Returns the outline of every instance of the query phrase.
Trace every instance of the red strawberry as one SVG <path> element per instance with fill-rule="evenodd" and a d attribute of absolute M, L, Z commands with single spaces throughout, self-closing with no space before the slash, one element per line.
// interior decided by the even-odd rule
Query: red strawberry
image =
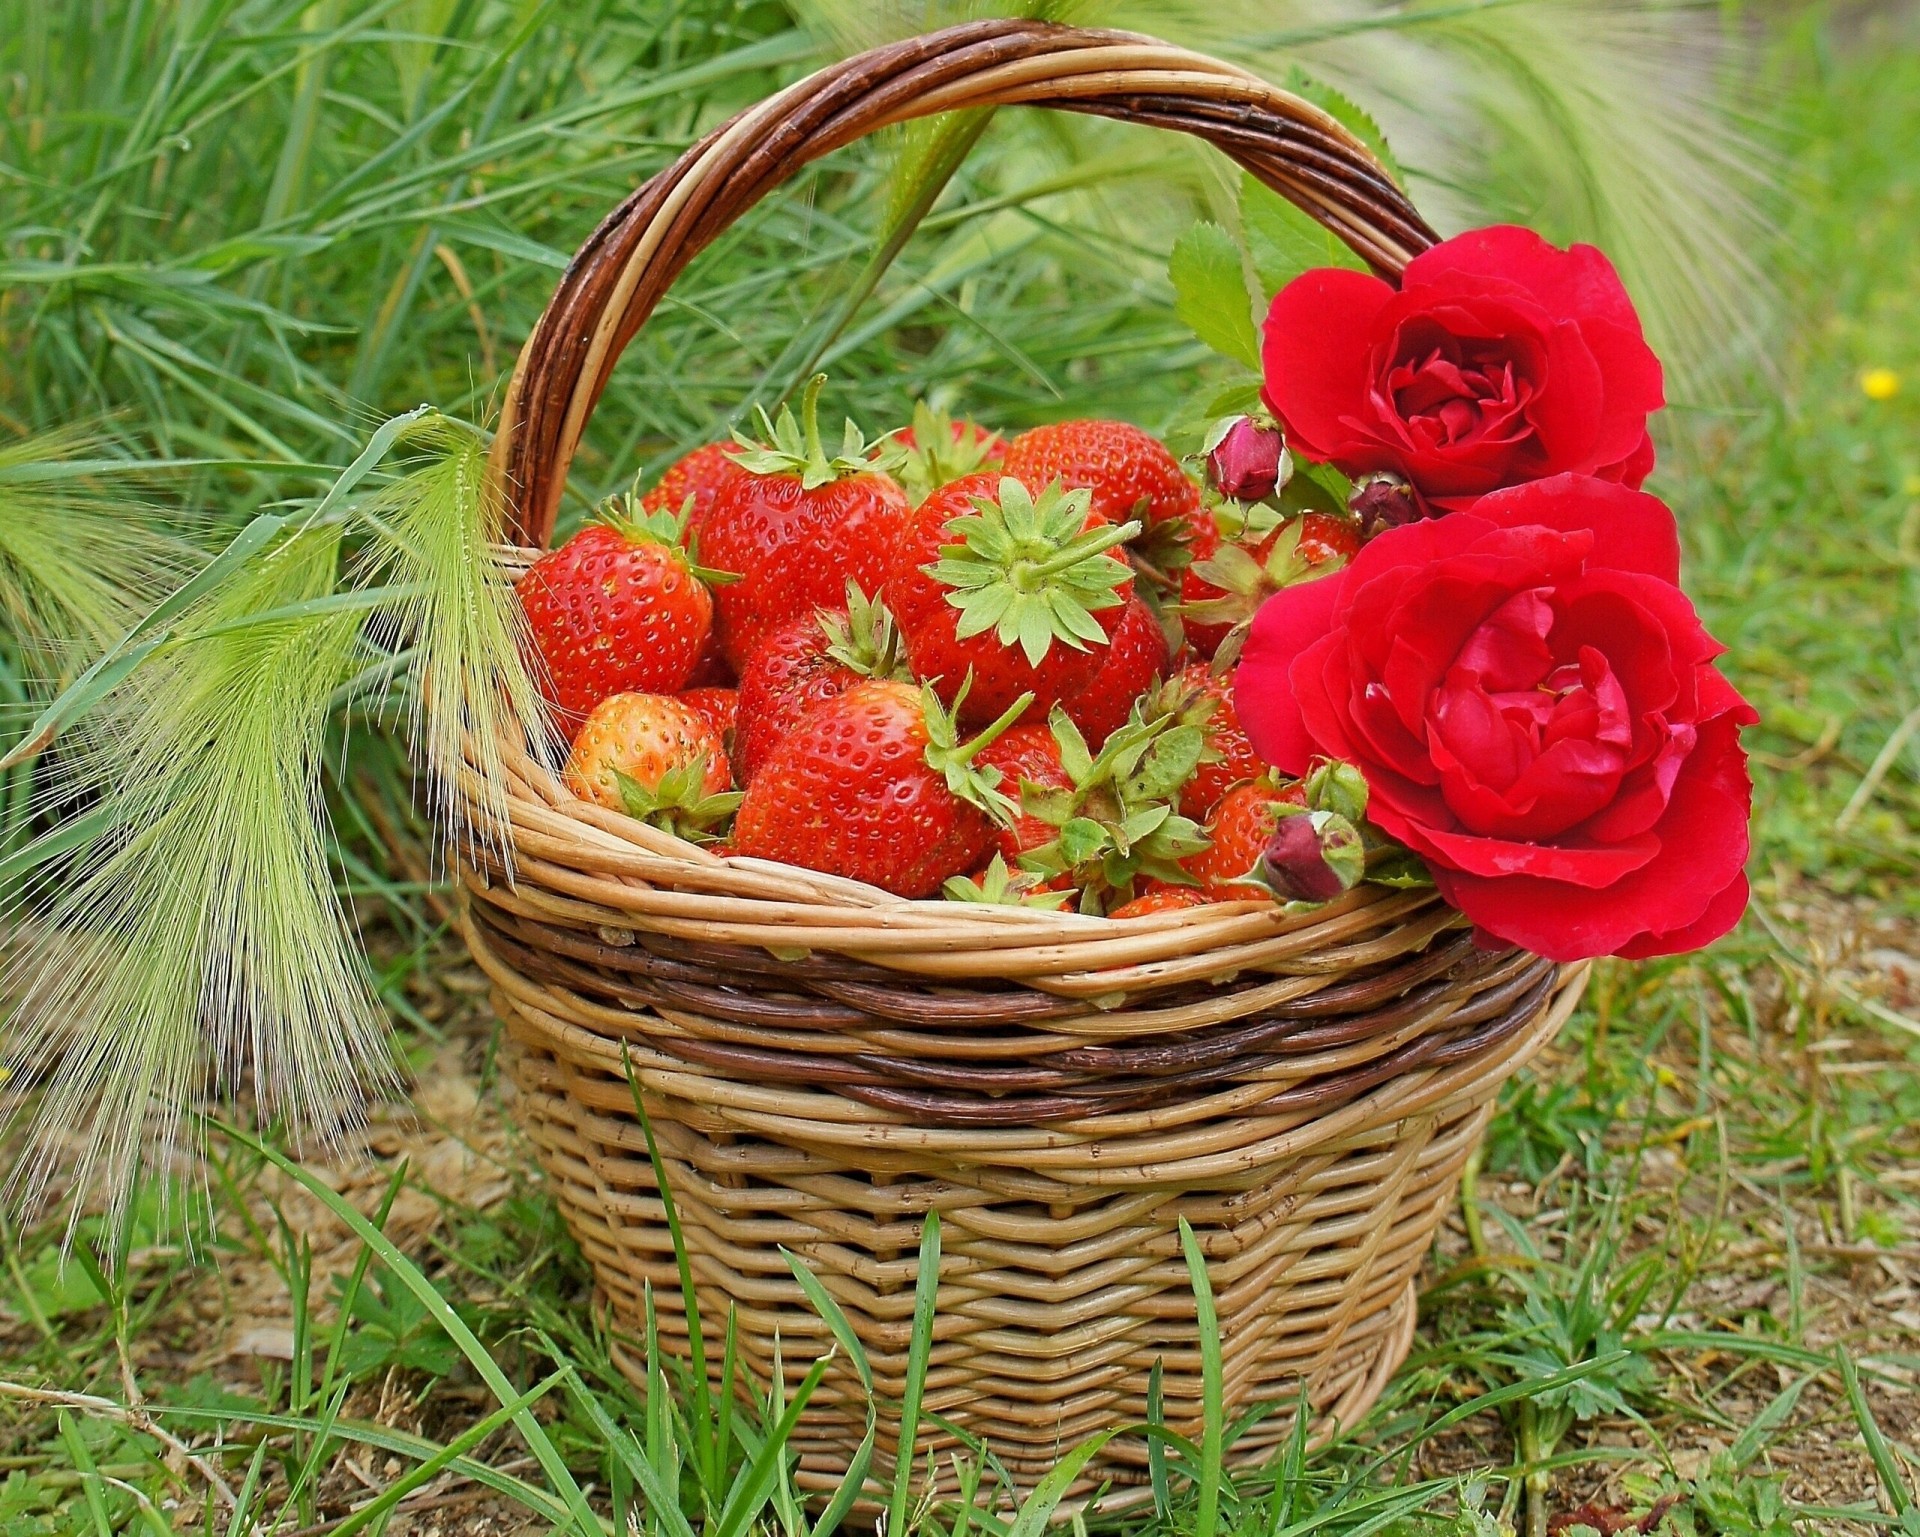
<path fill-rule="evenodd" d="M 686 681 L 683 691 L 695 688 L 732 688 L 737 680 L 720 648 L 717 630 L 709 633 L 707 642 Z"/>
<path fill-rule="evenodd" d="M 1163 912 L 1209 905 L 1213 898 L 1199 888 L 1166 886 L 1153 890 L 1112 910 L 1107 916 L 1114 919 L 1141 917 Z"/>
<path fill-rule="evenodd" d="M 1245 883 L 1242 879 L 1256 869 L 1272 838 L 1281 804 L 1305 805 L 1304 795 L 1297 783 L 1277 790 L 1270 781 L 1258 780 L 1230 788 L 1219 802 L 1205 830 L 1211 846 L 1181 861 L 1183 866 L 1217 900 L 1272 900 L 1272 893 L 1262 886 Z"/>
<path fill-rule="evenodd" d="M 955 419 L 923 402 L 916 404 L 913 423 L 890 434 L 888 465 L 916 505 L 935 489 L 966 476 L 1001 464 L 1008 449 L 1007 441 L 997 433 L 969 419 Z"/>
<path fill-rule="evenodd" d="M 736 689 L 721 687 L 698 687 L 683 690 L 676 698 L 700 715 L 724 742 L 730 745 L 736 731 L 739 695 Z"/>
<path fill-rule="evenodd" d="M 1183 814 L 1204 824 L 1231 786 L 1260 776 L 1267 769 L 1239 722 L 1233 698 L 1233 674 L 1215 675 L 1204 661 L 1183 669 L 1171 682 L 1180 697 L 1167 705 L 1201 724 L 1209 750 L 1182 792 L 1180 806 Z"/>
<path fill-rule="evenodd" d="M 802 402 L 803 427 L 783 408 L 777 427 L 762 421 L 768 440 L 758 445 L 743 437 L 735 459 L 742 472 L 725 479 L 697 527 L 705 557 L 742 578 L 718 595 L 718 626 L 723 652 L 738 673 L 765 634 L 792 619 L 840 604 L 848 580 L 877 593 L 905 530 L 909 509 L 905 493 L 892 477 L 874 468 L 871 454 L 850 422 L 840 451 L 829 458 L 818 435 L 817 402 L 825 376 L 815 376 Z"/>
<path fill-rule="evenodd" d="M 592 711 L 575 740 L 563 771 L 563 782 L 574 795 L 612 810 L 623 811 L 683 836 L 699 838 L 734 810 L 739 797 L 727 794 L 731 782 L 722 738 L 696 708 L 681 699 L 651 693 L 625 692 L 604 700 Z"/>
<path fill-rule="evenodd" d="M 972 759 L 1011 722 L 1011 712 L 968 745 L 958 745 L 954 721 L 931 689 L 890 680 L 865 680 L 811 709 L 776 748 L 745 793 L 734 828 L 733 848 L 740 855 L 777 860 L 859 880 L 909 898 L 931 896 L 947 878 L 977 865 L 991 847 L 994 820 L 1011 818 L 1014 807 Z"/>
<path fill-rule="evenodd" d="M 956 481 L 931 495 L 916 509 L 888 579 L 887 593 L 915 676 L 935 683 L 943 699 L 957 706 L 962 684 L 973 679 L 962 718 L 969 725 L 999 714 L 1019 695 L 1030 695 L 1035 716 L 1083 689 L 1100 667 L 1109 636 L 1120 620 L 1133 583 L 1126 561 L 1106 552 L 1138 530 L 1136 523 L 1115 527 L 1089 515 L 1086 492 L 1065 492 L 1056 482 L 1035 496 L 1015 478 L 982 474 Z"/>
<path fill-rule="evenodd" d="M 888 611 L 849 582 L 844 608 L 797 617 L 766 635 L 747 663 L 741 682 L 734 756 L 742 783 L 749 782 L 791 728 L 816 705 L 842 693 L 866 677 L 902 677 L 897 635 Z"/>
<path fill-rule="evenodd" d="M 1062 763 L 1059 744 L 1047 724 L 1035 723 L 1014 726 L 983 750 L 976 760 L 981 766 L 997 770 L 1001 776 L 998 788 L 1018 802 L 1023 783 L 1051 789 L 1071 790 L 1073 781 Z M 1010 825 L 997 827 L 995 836 L 999 851 L 1008 863 L 1016 863 L 1021 854 L 1055 840 L 1059 829 L 1023 811 Z"/>
<path fill-rule="evenodd" d="M 1137 593 L 1131 593 L 1111 634 L 1105 657 L 1090 681 L 1079 693 L 1064 702 L 1064 708 L 1097 752 L 1111 734 L 1125 724 L 1134 702 L 1154 687 L 1166 673 L 1170 659 L 1168 643 L 1158 618 Z"/>
<path fill-rule="evenodd" d="M 1181 576 L 1181 612 L 1188 639 L 1203 655 L 1214 656 L 1275 591 L 1337 570 L 1359 549 L 1358 527 L 1344 518 L 1311 510 L 1256 539 L 1226 540 L 1210 518 L 1197 526 L 1189 545 L 1191 561 Z"/>
<path fill-rule="evenodd" d="M 737 446 L 729 441 L 704 445 L 683 456 L 666 470 L 659 481 L 641 499 L 641 506 L 648 511 L 682 512 L 689 497 L 693 498 L 692 521 L 697 526 L 722 486 L 740 471 L 731 456 Z"/>
<path fill-rule="evenodd" d="M 1039 427 L 1017 436 L 1008 447 L 1004 469 L 1037 490 L 1057 476 L 1070 488 L 1088 489 L 1093 512 L 1116 524 L 1137 518 L 1148 531 L 1169 520 L 1187 518 L 1200 510 L 1199 491 L 1169 451 L 1152 436 L 1127 422 L 1102 420 L 1079 420 Z"/>
<path fill-rule="evenodd" d="M 542 688 L 565 721 L 575 724 L 605 698 L 620 692 L 674 693 L 685 684 L 708 639 L 714 604 L 706 582 L 721 575 L 698 566 L 683 544 L 684 520 L 671 514 L 638 512 L 628 498 L 616 498 L 600 521 L 583 528 L 561 547 L 540 557 L 516 585 L 542 665 Z"/>

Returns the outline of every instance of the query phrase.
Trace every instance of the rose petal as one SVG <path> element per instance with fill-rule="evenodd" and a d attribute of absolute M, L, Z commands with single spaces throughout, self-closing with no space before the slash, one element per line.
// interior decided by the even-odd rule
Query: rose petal
<path fill-rule="evenodd" d="M 1725 716 L 1700 728 L 1700 739 L 1677 781 L 1668 810 L 1647 840 L 1657 844 L 1657 854 L 1617 880 L 1590 883 L 1565 875 L 1557 860 L 1543 857 L 1534 871 L 1495 878 L 1434 864 L 1434 876 L 1442 895 L 1477 923 L 1512 942 L 1554 960 L 1567 961 L 1612 953 L 1646 935 L 1676 934 L 1705 921 L 1710 906 L 1737 879 L 1748 855 L 1751 787 L 1734 722 Z"/>
<path fill-rule="evenodd" d="M 1596 462 L 1596 435 L 1607 417 L 1608 383 L 1604 371 L 1587 344 L 1585 334 L 1576 320 L 1567 317 L 1546 332 L 1545 358 L 1537 397 L 1527 412 L 1536 437 L 1539 464 L 1530 480 L 1555 469 L 1589 470 Z"/>
<path fill-rule="evenodd" d="M 1395 296 L 1395 290 L 1381 279 L 1344 268 L 1313 269 L 1292 280 L 1273 300 L 1263 327 L 1264 401 L 1286 425 L 1293 448 L 1314 459 L 1336 459 L 1353 438 L 1341 420 L 1361 409 L 1368 387 L 1371 360 L 1363 341 L 1372 334 L 1375 317 Z"/>
<path fill-rule="evenodd" d="M 1328 640 L 1341 590 L 1352 574 L 1350 570 L 1281 590 L 1263 604 L 1253 619 L 1235 675 L 1235 706 L 1240 722 L 1262 758 L 1289 773 L 1302 773 L 1316 749 L 1303 724 L 1289 669 L 1311 645 Z"/>
<path fill-rule="evenodd" d="M 1644 452 L 1651 468 L 1651 445 L 1646 440 L 1646 418 L 1664 406 L 1663 372 L 1657 356 L 1647 344 L 1637 324 L 1625 325 L 1596 316 L 1585 316 L 1577 322 L 1587 352 L 1604 383 L 1603 402 L 1596 416 L 1587 458 L 1570 468 L 1594 471 L 1604 465 L 1625 463 Z"/>
<path fill-rule="evenodd" d="M 1691 924 L 1661 933 L 1641 935 L 1619 946 L 1613 953 L 1625 959 L 1645 959 L 1664 955 L 1684 953 L 1703 948 L 1732 930 L 1742 918 L 1749 903 L 1750 893 L 1748 878 L 1743 870 L 1733 881 L 1713 898 L 1702 915 Z"/>
<path fill-rule="evenodd" d="M 1677 525 L 1671 511 L 1655 496 L 1585 475 L 1563 474 L 1489 493 L 1470 504 L 1472 515 L 1502 528 L 1534 524 L 1563 531 L 1588 530 L 1596 536 L 1592 563 L 1596 566 L 1642 572 L 1672 585 L 1679 582 L 1680 550 Z"/>
<path fill-rule="evenodd" d="M 1497 274 L 1506 282 L 1521 287 L 1551 313 L 1595 315 L 1636 331 L 1641 329 L 1639 318 L 1613 264 L 1597 247 L 1578 243 L 1562 251 L 1531 229 L 1502 224 L 1469 231 L 1439 244 L 1415 257 L 1403 273 L 1403 287 L 1438 282 L 1442 273 Z"/>
<path fill-rule="evenodd" d="M 1639 488 L 1655 467 L 1656 451 L 1650 433 L 1643 430 L 1640 441 L 1629 455 L 1618 463 L 1602 466 L 1593 473 L 1600 478 L 1618 482 L 1632 488 Z"/>

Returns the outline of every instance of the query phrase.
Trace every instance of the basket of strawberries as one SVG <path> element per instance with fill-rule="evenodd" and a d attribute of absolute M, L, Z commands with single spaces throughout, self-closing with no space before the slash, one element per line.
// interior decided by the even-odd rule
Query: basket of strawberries
<path fill-rule="evenodd" d="M 566 764 L 510 754 L 511 861 L 469 851 L 464 927 L 506 1027 L 519 1110 L 619 1327 L 685 1335 L 658 1158 L 702 1305 L 737 1317 L 740 1358 L 762 1378 L 833 1343 L 788 1260 L 809 1268 L 859 1333 L 883 1396 L 904 1383 L 921 1222 L 938 1211 L 944 1232 L 925 1408 L 1032 1472 L 1091 1429 L 1147 1418 L 1150 1378 L 1174 1430 L 1198 1423 L 1203 1376 L 1182 1224 L 1210 1264 L 1230 1408 L 1305 1399 L 1321 1428 L 1354 1421 L 1408 1349 L 1416 1273 L 1498 1090 L 1572 1011 L 1591 956 L 1667 954 L 1723 933 L 1743 909 L 1748 786 L 1737 734 L 1752 714 L 1711 665 L 1717 650 L 1680 592 L 1673 516 L 1643 491 L 1661 371 L 1605 258 L 1504 229 L 1439 242 L 1361 142 L 1316 108 L 1233 67 L 1131 35 L 995 20 L 910 40 L 823 70 L 722 127 L 623 203 L 582 248 L 520 358 L 492 462 L 520 544 L 518 585 Z M 1106 114 L 1202 136 L 1343 238 L 1372 270 L 1316 269 L 1288 284 L 1265 319 L 1262 406 L 1221 421 L 1189 462 L 1125 422 L 1059 422 L 1010 437 L 927 409 L 879 439 L 820 430 L 821 381 L 759 430 L 701 448 L 553 551 L 541 552 L 580 432 L 619 353 L 693 254 L 796 167 L 871 130 L 928 113 L 1011 103 Z M 861 1384 L 837 1368 L 812 1399 L 794 1442 L 809 1476 L 837 1481 L 868 1435 Z M 1109 1441 L 1099 1476 L 1144 1479 L 1146 1444 Z M 1257 1458 L 1287 1426 L 1262 1420 L 1232 1453 Z"/>

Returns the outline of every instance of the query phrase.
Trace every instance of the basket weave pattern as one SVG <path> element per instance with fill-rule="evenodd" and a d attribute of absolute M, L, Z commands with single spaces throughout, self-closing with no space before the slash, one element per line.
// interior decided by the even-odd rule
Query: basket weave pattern
<path fill-rule="evenodd" d="M 1038 1472 L 1087 1431 L 1145 1417 L 1148 1371 L 1162 1361 L 1168 1423 L 1194 1430 L 1201 1397 L 1192 1292 L 1178 1242 L 1181 1217 L 1196 1229 L 1217 1294 L 1230 1407 L 1294 1400 L 1303 1383 L 1323 1426 L 1354 1420 L 1405 1353 L 1413 1325 L 1412 1282 L 1498 1089 L 1571 1011 L 1586 974 L 1515 951 L 1484 952 L 1435 894 L 1363 888 L 1304 916 L 1240 902 L 1117 922 L 1070 913 L 906 900 L 825 874 L 712 853 L 571 797 L 550 771 L 524 754 L 509 761 L 513 876 L 477 857 L 466 873 L 465 935 L 493 985 L 519 1110 L 620 1328 L 638 1333 L 649 1285 L 664 1336 L 684 1335 L 673 1255 L 626 1073 L 631 1063 L 679 1205 L 704 1313 L 737 1312 L 742 1360 L 765 1381 L 775 1352 L 795 1371 L 831 1344 L 781 1253 L 801 1258 L 846 1310 L 872 1357 L 881 1394 L 901 1393 L 923 1215 L 941 1212 L 943 1252 L 928 1408 L 989 1439 L 1015 1473 Z M 1381 270 L 1393 274 L 1434 236 L 1363 147 L 1320 111 L 1233 67 L 1140 37 L 1016 22 L 980 22 L 879 50 L 804 80 L 717 130 L 617 208 L 579 253 L 519 359 L 493 463 L 521 543 L 543 544 L 581 432 L 619 354 L 692 255 L 795 169 L 875 128 L 938 111 L 1019 103 L 1101 114 L 1201 135 L 1320 219 Z M 854 1376 L 835 1369 L 796 1439 L 807 1478 L 837 1480 L 866 1428 Z M 1119 1438 L 1094 1473 L 1138 1480 L 1145 1443 Z M 1287 1429 L 1278 1415 L 1235 1445 L 1236 1458 L 1256 1457 Z M 893 1457 L 883 1415 L 878 1472 Z"/>

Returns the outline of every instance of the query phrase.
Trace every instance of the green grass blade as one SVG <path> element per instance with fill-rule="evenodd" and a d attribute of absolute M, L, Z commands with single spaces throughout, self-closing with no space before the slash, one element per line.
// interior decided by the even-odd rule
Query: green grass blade
<path fill-rule="evenodd" d="M 939 1212 L 930 1209 L 924 1221 L 918 1260 L 915 1300 L 891 1496 L 888 1507 L 888 1534 L 903 1534 L 912 1492 L 912 1477 L 922 1398 L 930 1357 L 939 1282 L 941 1241 Z"/>
<path fill-rule="evenodd" d="M 696 1537 L 681 1508 L 676 1493 L 667 1486 L 653 1460 L 636 1445 L 632 1436 L 615 1423 L 593 1395 L 574 1377 L 568 1377 L 567 1386 L 574 1403 L 587 1418 L 605 1446 L 641 1490 L 655 1519 L 670 1537 Z"/>
<path fill-rule="evenodd" d="M 239 1128 L 215 1122 L 222 1134 L 257 1153 L 301 1185 L 378 1256 L 391 1273 L 413 1293 L 443 1331 L 452 1339 L 499 1403 L 508 1403 L 518 1395 L 484 1344 L 411 1260 L 351 1204 L 314 1175 L 275 1148 Z M 512 1421 L 567 1506 L 571 1525 L 585 1537 L 597 1537 L 601 1526 L 541 1423 L 525 1408 L 515 1415 Z"/>
<path fill-rule="evenodd" d="M 461 1432 L 437 1452 L 394 1481 L 373 1500 L 355 1512 L 333 1530 L 332 1537 L 345 1537 L 383 1519 L 407 1496 L 439 1475 L 465 1454 L 532 1406 L 572 1375 L 571 1366 L 558 1369 Z"/>
<path fill-rule="evenodd" d="M 1037 1484 L 1022 1503 L 1007 1531 L 1007 1537 L 1041 1537 L 1059 1503 L 1086 1466 L 1123 1427 L 1116 1427 L 1091 1436 L 1074 1447 Z"/>
<path fill-rule="evenodd" d="M 1835 1352 L 1845 1394 L 1868 1455 L 1877 1473 L 1885 1495 L 1895 1512 L 1904 1522 L 1908 1512 L 1915 1508 L 1913 1493 L 1865 1395 L 1856 1364 L 1848 1351 L 1840 1346 Z"/>
<path fill-rule="evenodd" d="M 621 1059 L 635 1113 L 641 1127 L 674 1251 L 687 1323 L 691 1362 L 693 1410 L 702 1438 L 710 1438 L 714 1417 L 700 1309 L 687 1245 L 650 1118 L 646 1113 L 628 1049 L 622 1043 Z M 718 1483 L 720 1470 L 709 1466 L 710 1483 Z"/>
<path fill-rule="evenodd" d="M 79 1434 L 71 1416 L 63 1408 L 57 1416 L 59 1434 L 80 1476 L 84 1502 L 94 1532 L 100 1537 L 113 1537 L 113 1528 L 106 1508 L 101 1477 L 94 1459 Z"/>
<path fill-rule="evenodd" d="M 1164 1361 L 1157 1357 L 1149 1371 L 1146 1397 L 1147 1411 L 1149 1482 L 1153 1494 L 1155 1513 L 1161 1521 L 1171 1520 L 1172 1505 L 1165 1444 L 1159 1435 L 1152 1433 L 1165 1429 L 1163 1398 Z"/>
<path fill-rule="evenodd" d="M 1198 1475 L 1198 1499 L 1194 1529 L 1197 1537 L 1215 1537 L 1224 1462 L 1223 1440 L 1225 1424 L 1223 1363 L 1216 1307 L 1203 1253 L 1188 1221 L 1180 1218 L 1180 1238 L 1195 1297 L 1198 1344 L 1202 1364 L 1203 1424 Z"/>
<path fill-rule="evenodd" d="M 783 1249 L 782 1253 L 790 1270 L 811 1304 L 827 1323 L 840 1347 L 845 1351 L 870 1398 L 874 1390 L 871 1363 L 859 1338 L 841 1306 L 825 1289 L 816 1276 L 790 1251 Z"/>
<path fill-rule="evenodd" d="M 775 1480 L 782 1476 L 787 1444 L 801 1416 L 832 1362 L 831 1352 L 813 1363 L 779 1416 L 741 1472 L 715 1525 L 711 1528 L 707 1537 L 744 1537 L 771 1496 Z"/>

